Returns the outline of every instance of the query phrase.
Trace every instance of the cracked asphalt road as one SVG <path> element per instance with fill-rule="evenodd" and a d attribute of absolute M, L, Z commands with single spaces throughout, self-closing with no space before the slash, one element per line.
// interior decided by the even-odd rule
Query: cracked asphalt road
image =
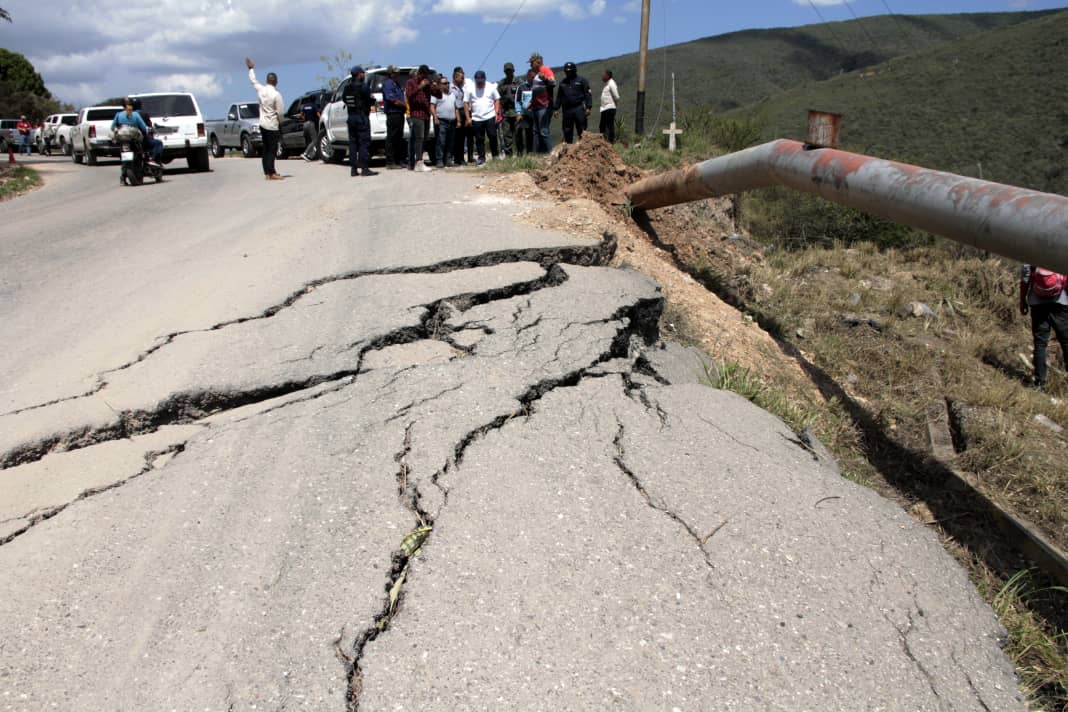
<path fill-rule="evenodd" d="M 734 395 L 699 385 L 696 354 L 658 341 L 659 290 L 643 275 L 604 267 L 614 246 L 536 231 L 511 219 L 524 205 L 480 199 L 468 176 L 385 174 L 371 181 L 348 181 L 343 168 L 289 162 L 290 181 L 264 185 L 251 162 L 226 158 L 211 175 L 174 175 L 164 185 L 122 190 L 106 179 L 116 168 L 52 167 L 47 188 L 3 206 L 11 229 L 0 239 L 4 337 L 0 464 L 0 709 L 322 709 L 353 710 L 612 709 L 1024 709 L 995 617 L 932 535 L 889 502 L 840 478 L 832 461 L 771 416 Z"/>

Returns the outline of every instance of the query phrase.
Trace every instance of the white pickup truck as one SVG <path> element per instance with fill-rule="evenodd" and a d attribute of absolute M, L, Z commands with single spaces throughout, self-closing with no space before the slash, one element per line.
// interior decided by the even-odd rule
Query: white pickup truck
<path fill-rule="evenodd" d="M 63 154 L 70 154 L 70 130 L 77 122 L 79 114 L 54 114 L 47 117 L 42 124 L 40 138 L 42 145 L 45 140 L 50 140 L 53 151 L 57 148 L 61 150 Z"/>
<path fill-rule="evenodd" d="M 77 123 L 71 128 L 70 137 L 72 161 L 80 164 L 84 161 L 91 166 L 96 165 L 98 156 L 119 156 L 119 149 L 111 143 L 110 128 L 115 116 L 124 107 L 116 106 L 93 106 L 84 108 L 79 113 Z"/>
<path fill-rule="evenodd" d="M 185 158 L 190 169 L 196 171 L 209 171 L 209 152 L 205 121 L 193 94 L 181 92 L 135 94 L 130 97 L 140 103 L 139 110 L 146 119 L 150 120 L 156 138 L 164 143 L 162 162 L 166 164 L 177 158 Z"/>

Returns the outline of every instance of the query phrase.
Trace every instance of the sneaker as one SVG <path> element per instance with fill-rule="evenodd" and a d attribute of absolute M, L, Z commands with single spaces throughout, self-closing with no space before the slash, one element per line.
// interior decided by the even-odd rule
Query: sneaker
<path fill-rule="evenodd" d="M 371 169 L 364 169 L 361 173 L 362 176 L 366 177 L 378 175 L 378 172 L 370 170 Z"/>
<path fill-rule="evenodd" d="M 476 164 L 478 166 L 483 166 L 485 163 L 485 159 L 479 158 Z"/>
<path fill-rule="evenodd" d="M 434 170 L 430 167 L 428 167 L 424 162 L 419 162 L 417 169 L 420 172 L 431 172 Z"/>
<path fill-rule="evenodd" d="M 312 160 L 308 155 L 307 153 L 302 153 L 304 154 L 301 154 L 302 159 L 309 162 Z"/>

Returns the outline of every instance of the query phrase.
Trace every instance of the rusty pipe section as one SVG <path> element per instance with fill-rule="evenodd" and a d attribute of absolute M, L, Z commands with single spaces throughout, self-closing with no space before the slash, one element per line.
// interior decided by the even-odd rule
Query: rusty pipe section
<path fill-rule="evenodd" d="M 821 196 L 826 199 L 1017 260 L 1068 273 L 1068 198 L 827 148 L 810 148 L 797 141 L 779 140 L 639 181 L 629 186 L 625 192 L 633 207 L 649 210 L 690 201 L 778 185 Z"/>

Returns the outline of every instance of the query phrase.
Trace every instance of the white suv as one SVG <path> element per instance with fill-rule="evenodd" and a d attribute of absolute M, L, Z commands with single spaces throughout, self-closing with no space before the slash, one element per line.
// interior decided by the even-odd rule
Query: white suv
<path fill-rule="evenodd" d="M 319 152 L 324 161 L 341 163 L 348 151 L 347 109 L 341 97 L 344 90 L 351 80 L 351 76 L 340 83 L 328 103 L 321 111 L 319 139 Z M 386 120 L 382 90 L 382 85 L 388 76 L 386 67 L 367 68 L 365 81 L 368 83 L 375 105 L 370 114 L 371 138 L 370 156 L 373 156 L 384 150 L 386 135 Z M 403 87 L 414 67 L 399 67 L 398 72 L 399 83 Z M 432 122 L 428 122 L 426 141 L 432 157 L 434 132 Z M 405 140 L 409 137 L 409 128 L 406 121 L 403 128 Z M 435 70 L 431 68 L 431 77 L 437 76 Z"/>
<path fill-rule="evenodd" d="M 181 92 L 151 93 L 130 95 L 132 99 L 139 100 L 141 114 L 151 121 L 155 137 L 164 143 L 162 162 L 167 163 L 176 158 L 186 158 L 189 168 L 198 171 L 209 171 L 209 152 L 204 119 L 193 94 Z"/>

